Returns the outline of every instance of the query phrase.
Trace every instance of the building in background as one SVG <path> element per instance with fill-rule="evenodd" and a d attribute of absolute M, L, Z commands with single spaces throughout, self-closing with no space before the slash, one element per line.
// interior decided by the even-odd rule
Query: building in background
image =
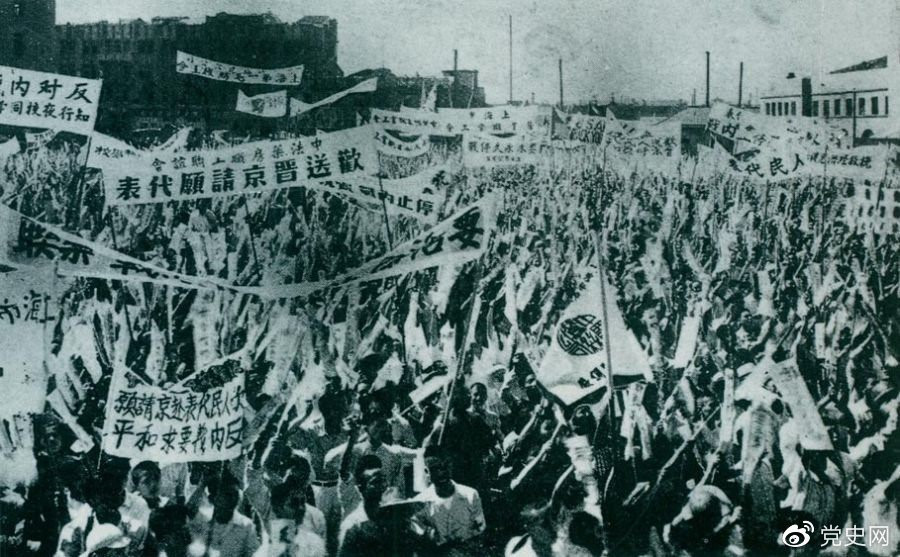
<path fill-rule="evenodd" d="M 54 37 L 56 6 L 55 0 L 0 0 L 0 64 L 51 72 L 55 67 L 55 59 L 56 53 Z"/>
<path fill-rule="evenodd" d="M 237 132 L 266 133 L 285 129 L 307 133 L 356 125 L 357 115 L 372 107 L 398 109 L 402 105 L 417 108 L 431 88 L 437 88 L 437 107 L 484 107 L 484 89 L 478 86 L 478 70 L 450 70 L 440 77 L 398 77 L 387 69 L 365 70 L 346 77 L 337 61 L 337 20 L 323 16 L 307 16 L 287 24 L 271 14 L 241 15 L 219 13 L 195 24 L 183 18 L 170 18 L 55 25 L 55 0 L 0 0 L 0 64 L 104 80 L 97 127 L 100 131 L 123 134 L 189 125 L 205 128 L 227 128 Z M 234 110 L 239 89 L 249 96 L 281 89 L 276 85 L 241 84 L 176 73 L 176 55 L 179 50 L 221 63 L 267 69 L 304 65 L 301 85 L 288 88 L 288 95 L 310 104 L 372 77 L 380 78 L 377 92 L 349 96 L 296 118 L 261 118 Z"/>
<path fill-rule="evenodd" d="M 799 79 L 792 73 L 782 82 L 773 86 L 768 94 L 761 97 L 762 113 L 773 117 L 806 116 L 821 118 L 838 123 L 852 134 L 855 128 L 855 136 L 859 141 L 900 140 L 900 106 L 891 107 L 892 97 L 896 101 L 898 68 L 897 57 L 884 56 L 832 71 L 819 82 L 807 77 Z"/>

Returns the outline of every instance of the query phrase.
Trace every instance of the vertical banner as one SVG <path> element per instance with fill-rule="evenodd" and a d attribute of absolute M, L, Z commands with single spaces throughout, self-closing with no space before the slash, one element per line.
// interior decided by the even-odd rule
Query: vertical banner
<path fill-rule="evenodd" d="M 8 395 L 0 406 L 0 419 L 10 419 L 16 414 L 39 413 L 43 411 L 47 386 L 47 378 L 44 364 L 47 324 L 56 314 L 57 295 L 54 290 L 55 281 L 51 270 L 17 269 L 0 263 L 0 391 Z"/>

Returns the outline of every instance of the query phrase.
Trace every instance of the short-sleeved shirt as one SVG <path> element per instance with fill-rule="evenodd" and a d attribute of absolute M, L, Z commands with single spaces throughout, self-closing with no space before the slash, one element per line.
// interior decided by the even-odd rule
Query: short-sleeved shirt
<path fill-rule="evenodd" d="M 425 512 L 430 524 L 435 528 L 437 535 L 436 542 L 440 545 L 451 542 L 464 541 L 479 535 L 484 531 L 486 526 L 480 497 L 476 489 L 454 483 L 455 491 L 450 497 L 439 497 L 432 485 L 417 498 L 428 503 Z"/>
<path fill-rule="evenodd" d="M 190 523 L 192 542 L 189 548 L 189 555 L 196 557 L 207 555 L 211 557 L 252 557 L 259 546 L 259 542 L 253 522 L 249 518 L 236 511 L 229 522 L 222 524 L 213 520 L 207 520 L 198 514 Z M 205 552 L 208 546 L 209 552 Z"/>

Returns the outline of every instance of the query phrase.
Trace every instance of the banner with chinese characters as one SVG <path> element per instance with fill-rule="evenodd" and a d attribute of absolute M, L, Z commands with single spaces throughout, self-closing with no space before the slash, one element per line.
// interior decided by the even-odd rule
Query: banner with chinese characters
<path fill-rule="evenodd" d="M 211 366 L 183 383 L 168 388 L 147 385 L 132 377 L 127 370 L 116 370 L 109 395 L 102 436 L 104 452 L 124 458 L 162 462 L 204 462 L 233 459 L 241 455 L 244 418 L 244 372 L 239 358 L 224 358 L 222 362 Z"/>
<path fill-rule="evenodd" d="M 18 269 L 13 266 L 0 263 L 0 393 L 15 393 L 15 396 L 8 396 L 0 406 L 0 419 L 9 419 L 16 414 L 39 413 L 43 411 L 47 385 L 47 377 L 44 365 L 44 359 L 48 349 L 49 336 L 52 332 L 46 325 L 56 316 L 58 297 L 55 290 L 55 280 L 51 269 L 37 272 L 33 269 Z"/>
<path fill-rule="evenodd" d="M 156 147 L 144 150 L 133 146 L 119 139 L 95 131 L 91 136 L 90 148 L 86 165 L 92 168 L 101 168 L 112 165 L 116 161 L 130 157 L 149 156 L 177 152 L 185 148 L 192 128 L 188 127 L 176 132 L 164 143 Z"/>
<path fill-rule="evenodd" d="M 494 228 L 496 198 L 489 194 L 476 203 L 460 211 L 414 238 L 395 248 L 390 252 L 334 279 L 307 283 L 257 288 L 238 288 L 239 292 L 251 293 L 270 298 L 284 298 L 304 296 L 317 291 L 400 275 L 448 264 L 457 265 L 479 257 L 484 251 Z"/>
<path fill-rule="evenodd" d="M 576 113 L 566 113 L 554 108 L 555 112 L 554 138 L 559 139 L 565 139 L 600 145 L 602 143 L 604 130 L 606 125 L 606 119 L 602 117 Z"/>
<path fill-rule="evenodd" d="M 602 139 L 601 148 L 606 156 L 610 157 L 620 155 L 627 157 L 642 156 L 651 156 L 673 158 L 679 158 L 681 154 L 681 122 L 670 122 L 659 124 L 649 122 L 612 119 L 606 124 Z"/>
<path fill-rule="evenodd" d="M 436 167 L 410 177 L 390 180 L 382 180 L 380 184 L 377 179 L 369 178 L 352 179 L 345 182 L 325 182 L 310 186 L 312 188 L 347 196 L 370 204 L 377 211 L 387 210 L 389 215 L 401 215 L 414 218 L 424 223 L 432 225 L 437 223 L 441 202 L 444 198 L 449 185 L 447 168 L 443 167 Z"/>
<path fill-rule="evenodd" d="M 462 142 L 463 164 L 470 168 L 515 165 L 558 166 L 563 167 L 574 166 L 577 159 L 588 155 L 586 147 L 576 142 L 551 139 L 534 135 L 520 135 L 502 138 L 487 134 L 465 134 Z"/>
<path fill-rule="evenodd" d="M 239 90 L 235 110 L 241 112 L 251 114 L 262 117 L 281 117 L 287 115 L 288 99 L 286 89 L 280 91 L 260 94 L 250 97 Z"/>
<path fill-rule="evenodd" d="M 385 154 L 410 158 L 420 156 L 429 151 L 430 147 L 430 141 L 429 136 L 424 134 L 414 135 L 412 139 L 407 140 L 397 136 L 388 131 L 383 128 L 375 127 L 375 140 L 378 151 Z"/>
<path fill-rule="evenodd" d="M 709 132 L 730 142 L 731 154 L 737 160 L 731 163 L 731 170 L 753 180 L 779 180 L 805 176 L 834 176 L 854 179 L 876 181 L 884 178 L 890 151 L 886 145 L 853 147 L 851 134 L 840 124 L 806 117 L 777 118 L 739 109 L 720 103 L 711 108 L 708 126 Z"/>
<path fill-rule="evenodd" d="M 43 128 L 86 135 L 90 134 L 94 128 L 101 89 L 102 81 L 64 75 L 26 70 L 0 65 L 0 124 L 24 127 Z"/>
<path fill-rule="evenodd" d="M 300 84 L 304 69 L 304 65 L 273 69 L 263 69 L 246 67 L 222 63 L 178 51 L 176 61 L 176 69 L 177 73 L 199 76 L 215 80 L 251 84 L 262 84 L 296 86 Z"/>
<path fill-rule="evenodd" d="M 438 112 L 416 109 L 398 112 L 376 109 L 370 111 L 369 123 L 412 134 L 424 134 L 442 136 L 452 136 L 464 133 L 488 133 L 493 134 L 528 133 L 549 134 L 550 124 L 550 116 L 541 114 L 537 106 L 518 107 L 512 106 L 489 107 L 491 108 L 463 109 L 440 108 Z"/>
<path fill-rule="evenodd" d="M 290 115 L 295 116 L 307 112 L 321 106 L 331 104 L 348 95 L 358 93 L 373 92 L 377 90 L 377 78 L 371 78 L 355 85 L 343 91 L 334 94 L 313 103 L 306 103 L 294 98 L 290 98 Z"/>
<path fill-rule="evenodd" d="M 96 153 L 95 161 L 102 170 L 107 205 L 127 205 L 218 197 L 275 190 L 306 185 L 315 181 L 338 180 L 348 176 L 374 174 L 377 168 L 377 155 L 369 128 L 363 127 L 314 136 L 286 140 L 253 142 L 223 149 L 205 150 L 143 157 L 139 160 L 117 161 Z"/>
<path fill-rule="evenodd" d="M 126 255 L 104 246 L 25 216 L 5 206 L 0 206 L 0 262 L 6 262 L 14 266 L 49 269 L 56 268 L 61 276 L 75 276 L 147 282 L 193 289 L 229 286 L 219 279 L 186 275 L 175 273 Z"/>

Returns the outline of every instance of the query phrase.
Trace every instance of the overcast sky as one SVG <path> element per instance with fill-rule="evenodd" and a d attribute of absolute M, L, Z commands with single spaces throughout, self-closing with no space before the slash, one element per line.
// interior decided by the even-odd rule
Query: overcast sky
<path fill-rule="evenodd" d="M 620 97 L 688 100 L 696 87 L 698 102 L 703 100 L 705 50 L 711 51 L 711 96 L 736 100 L 739 61 L 745 64 L 745 100 L 750 93 L 754 98 L 790 71 L 814 77 L 825 71 L 888 54 L 897 62 L 899 47 L 890 25 L 900 23 L 895 0 L 520 0 L 57 0 L 57 18 L 60 23 L 186 15 L 197 21 L 217 12 L 252 13 L 270 11 L 286 22 L 308 15 L 328 15 L 338 20 L 339 62 L 346 73 L 373 67 L 386 67 L 398 74 L 434 75 L 452 67 L 452 50 L 459 49 L 460 67 L 478 69 L 489 102 L 500 103 L 508 98 L 508 14 L 513 15 L 513 73 L 515 98 L 526 98 L 533 92 L 538 100 L 558 100 L 557 59 L 563 58 L 566 102 L 614 94 Z"/>

